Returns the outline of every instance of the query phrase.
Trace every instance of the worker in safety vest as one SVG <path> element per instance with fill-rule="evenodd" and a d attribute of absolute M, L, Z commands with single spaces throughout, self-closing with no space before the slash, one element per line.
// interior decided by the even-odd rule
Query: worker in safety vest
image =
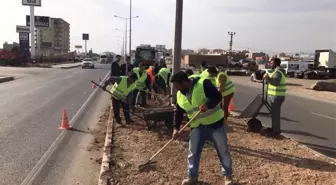
<path fill-rule="evenodd" d="M 114 76 L 110 77 L 107 81 L 104 82 L 103 87 L 106 90 L 107 85 L 113 84 L 113 85 L 110 90 L 112 94 L 111 98 L 112 100 L 112 105 L 114 113 L 114 117 L 117 123 L 121 124 L 120 110 L 120 106 L 123 108 L 125 120 L 128 125 L 134 121 L 130 118 L 130 111 L 129 104 L 131 104 L 132 95 L 132 91 L 136 88 L 136 86 L 134 82 L 137 80 L 137 76 L 134 74 L 129 77 L 125 76 L 122 76 L 118 77 Z"/>
<path fill-rule="evenodd" d="M 225 116 L 225 121 L 227 121 L 229 113 L 228 109 L 229 107 L 230 102 L 233 97 L 236 88 L 232 81 L 230 80 L 229 76 L 222 72 L 217 71 L 216 67 L 212 66 L 208 68 L 209 76 L 210 78 L 214 79 L 215 83 L 215 85 L 218 89 L 218 90 L 222 95 L 223 99 L 222 102 L 222 106 Z"/>
<path fill-rule="evenodd" d="M 266 128 L 266 132 L 264 129 L 265 136 L 270 137 L 275 137 L 280 135 L 281 131 L 281 107 L 284 101 L 285 101 L 286 91 L 286 77 L 284 73 L 280 67 L 281 61 L 279 58 L 275 58 L 271 60 L 272 69 L 274 70 L 271 74 L 266 73 L 263 78 L 266 79 L 268 83 L 268 88 L 267 93 L 271 103 L 272 128 Z"/>
<path fill-rule="evenodd" d="M 147 95 L 146 90 L 151 90 L 150 83 L 150 78 L 145 68 L 146 67 L 144 63 L 140 63 L 139 66 L 140 67 L 133 68 L 132 73 L 130 74 L 134 74 L 137 76 L 137 80 L 135 81 L 136 87 L 135 91 L 134 89 L 132 104 L 133 106 L 136 104 L 145 107 L 147 106 L 147 101 L 146 103 Z M 141 98 L 141 103 L 140 101 Z"/>
<path fill-rule="evenodd" d="M 207 69 L 207 62 L 205 61 L 203 61 L 200 66 L 199 74 L 200 73 L 201 73 L 205 70 Z"/>
<path fill-rule="evenodd" d="M 201 112 L 190 125 L 192 129 L 189 138 L 188 163 L 188 178 L 183 181 L 182 185 L 196 184 L 198 180 L 199 163 L 202 149 L 205 141 L 209 140 L 213 142 L 220 160 L 222 171 L 222 175 L 226 177 L 225 184 L 227 185 L 232 184 L 232 163 L 228 145 L 227 134 L 227 124 L 223 124 L 224 120 L 224 113 L 221 108 L 220 104 L 222 97 L 215 86 L 207 79 L 203 78 L 188 78 L 187 73 L 180 71 L 172 76 L 171 81 L 177 90 L 176 105 L 174 120 L 174 128 L 173 137 L 175 140 L 178 136 L 178 131 L 182 122 L 184 113 L 186 113 L 189 119 L 192 119 L 197 112 L 201 110 Z"/>
<path fill-rule="evenodd" d="M 161 89 L 164 93 L 166 96 L 167 92 L 167 87 L 169 87 L 169 81 L 171 74 L 171 70 L 166 67 L 166 65 L 163 65 L 155 77 L 155 81 L 156 87 L 158 87 L 157 92 L 159 92 L 158 90 Z"/>

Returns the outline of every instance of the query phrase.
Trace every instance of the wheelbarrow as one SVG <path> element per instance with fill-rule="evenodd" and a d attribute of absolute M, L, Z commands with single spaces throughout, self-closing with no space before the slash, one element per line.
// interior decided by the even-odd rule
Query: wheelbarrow
<path fill-rule="evenodd" d="M 267 98 L 268 98 L 267 92 L 268 88 L 267 89 L 267 84 L 266 80 L 263 80 L 262 83 L 262 93 L 257 95 L 247 106 L 241 113 L 238 117 L 239 118 L 245 118 L 249 119 L 247 123 L 248 127 L 248 131 L 259 133 L 262 128 L 262 124 L 260 120 L 256 118 L 260 112 L 260 111 L 264 105 L 269 111 L 270 114 L 271 112 L 271 106 L 268 102 Z"/>
<path fill-rule="evenodd" d="M 152 130 L 153 128 L 157 127 L 159 121 L 164 121 L 166 128 L 167 126 L 168 131 L 172 132 L 173 130 L 173 123 L 174 111 L 174 107 L 172 106 L 167 106 L 165 107 L 153 107 L 149 108 L 137 107 L 138 110 L 142 113 L 144 120 L 146 123 L 148 130 Z"/>

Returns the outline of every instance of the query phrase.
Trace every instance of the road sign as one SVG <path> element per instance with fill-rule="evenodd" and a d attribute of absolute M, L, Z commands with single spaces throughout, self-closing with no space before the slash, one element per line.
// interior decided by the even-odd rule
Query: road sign
<path fill-rule="evenodd" d="M 30 27 L 26 26 L 22 26 L 18 25 L 16 27 L 16 32 L 19 33 L 30 33 Z"/>
<path fill-rule="evenodd" d="M 19 39 L 20 47 L 20 51 L 21 53 L 28 52 L 29 52 L 29 33 L 19 33 Z"/>
<path fill-rule="evenodd" d="M 44 16 L 34 16 L 35 18 L 35 27 L 49 27 L 50 17 Z M 26 26 L 30 26 L 30 16 L 28 15 L 26 15 Z"/>
<path fill-rule="evenodd" d="M 82 46 L 80 45 L 75 45 L 75 48 L 78 49 L 82 49 Z"/>
<path fill-rule="evenodd" d="M 85 40 L 89 40 L 89 34 L 83 33 L 82 39 Z"/>
<path fill-rule="evenodd" d="M 41 0 L 22 0 L 22 5 L 27 6 L 41 6 Z"/>

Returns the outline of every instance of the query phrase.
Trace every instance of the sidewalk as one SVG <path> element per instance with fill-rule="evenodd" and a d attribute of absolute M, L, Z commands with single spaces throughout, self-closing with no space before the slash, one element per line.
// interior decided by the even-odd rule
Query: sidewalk
<path fill-rule="evenodd" d="M 81 62 L 77 62 L 75 63 L 62 64 L 54 65 L 51 67 L 53 68 L 68 69 L 73 68 L 80 67 L 81 66 Z"/>
<path fill-rule="evenodd" d="M 321 156 L 317 155 L 309 149 L 289 139 L 267 139 L 257 134 L 246 132 L 246 121 L 230 117 L 229 120 L 228 138 L 233 162 L 234 178 L 235 182 L 239 184 L 256 185 L 269 185 L 298 184 L 311 185 L 315 184 L 332 185 L 336 174 L 336 167 L 333 161 Z M 132 125 L 121 126 L 114 124 L 113 141 L 111 156 L 110 170 L 104 174 L 103 179 L 108 179 L 111 185 L 124 184 L 151 185 L 152 184 L 180 184 L 183 179 L 187 176 L 187 162 L 188 139 L 189 129 L 183 133 L 179 140 L 175 141 L 165 149 L 153 160 L 158 162 L 139 171 L 138 165 L 145 162 L 171 138 L 166 129 L 163 123 L 159 123 L 157 128 L 151 131 L 147 130 L 146 125 L 143 121 L 133 116 L 133 118 L 136 122 Z M 203 185 L 217 185 L 224 184 L 224 179 L 220 174 L 220 167 L 217 155 L 214 149 L 210 144 L 206 144 L 202 152 L 199 179 Z"/>

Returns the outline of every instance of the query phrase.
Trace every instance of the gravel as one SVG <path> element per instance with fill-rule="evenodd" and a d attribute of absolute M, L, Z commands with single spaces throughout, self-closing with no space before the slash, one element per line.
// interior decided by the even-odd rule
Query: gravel
<path fill-rule="evenodd" d="M 301 185 L 331 185 L 335 184 L 336 178 L 336 166 L 326 158 L 316 155 L 308 149 L 289 139 L 267 139 L 257 134 L 246 132 L 246 124 L 244 120 L 240 120 L 230 117 L 228 123 L 230 128 L 228 135 L 230 148 L 233 162 L 234 180 L 237 184 L 260 185 L 288 185 L 292 184 Z M 132 125 L 115 125 L 113 140 L 112 159 L 111 170 L 107 175 L 113 185 L 128 185 L 132 184 L 143 185 L 169 185 L 180 184 L 187 174 L 187 153 L 189 129 L 183 133 L 179 140 L 174 141 L 161 153 L 156 157 L 157 163 L 146 167 L 139 170 L 138 165 L 144 163 L 159 149 L 170 139 L 170 135 L 162 122 L 155 130 L 148 131 L 144 122 L 134 116 L 133 118 L 136 122 Z M 200 168 L 199 184 L 208 184 L 215 185 L 224 184 L 224 179 L 220 174 L 220 167 L 217 155 L 211 144 L 206 144 L 202 153 Z"/>

